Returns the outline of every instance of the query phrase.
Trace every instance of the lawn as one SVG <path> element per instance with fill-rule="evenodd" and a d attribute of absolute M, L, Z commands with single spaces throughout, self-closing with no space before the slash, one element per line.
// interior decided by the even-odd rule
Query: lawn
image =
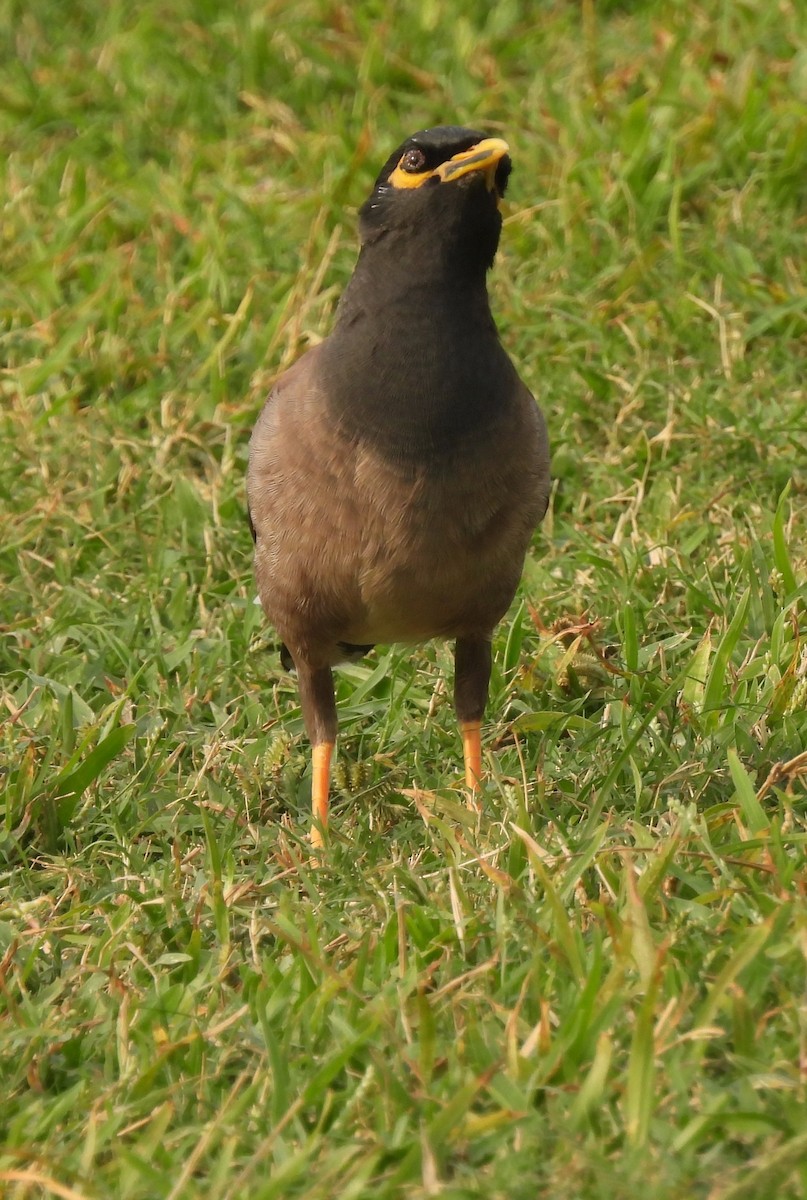
<path fill-rule="evenodd" d="M 368 2 L 0 0 L 0 438 L 0 1193 L 14 1200 L 471 1199 L 805 1200 L 807 1196 L 807 393 L 807 11 L 798 0 L 546 0 Z M 295 686 L 255 603 L 243 485 L 250 427 L 275 376 L 327 331 L 356 255 L 356 213 L 386 155 L 417 127 L 466 122 L 508 137 L 515 166 L 491 293 L 504 340 L 546 413 L 553 449 L 554 492 L 515 603 L 499 630 L 484 746 L 487 777 L 479 816 L 465 807 L 448 646 L 382 648 L 339 673 L 340 755 L 329 844 L 316 865 L 307 854 L 309 759 Z"/>

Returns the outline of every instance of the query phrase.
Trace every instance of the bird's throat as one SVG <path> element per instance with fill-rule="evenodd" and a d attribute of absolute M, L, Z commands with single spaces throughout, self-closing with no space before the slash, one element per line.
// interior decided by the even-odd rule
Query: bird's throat
<path fill-rule="evenodd" d="M 495 417 L 503 380 L 513 369 L 502 349 L 490 311 L 484 280 L 477 286 L 437 286 L 422 280 L 359 280 L 354 276 L 341 304 L 335 330 L 327 342 L 324 364 L 328 374 L 328 397 L 335 420 L 346 433 L 357 435 L 401 459 L 456 448 L 466 437 L 475 435 Z"/>

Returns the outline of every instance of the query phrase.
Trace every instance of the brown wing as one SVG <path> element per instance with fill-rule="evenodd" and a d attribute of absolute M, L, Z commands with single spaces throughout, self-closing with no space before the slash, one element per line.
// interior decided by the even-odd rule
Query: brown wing
<path fill-rule="evenodd" d="M 256 577 L 262 606 L 285 642 L 315 663 L 333 661 L 335 647 L 345 627 L 361 613 L 357 557 L 361 536 L 361 522 L 354 503 L 352 485 L 356 448 L 337 435 L 330 422 L 318 371 L 319 346 L 305 354 L 277 383 L 257 421 L 252 435 L 247 483 L 248 505 L 256 536 Z"/>

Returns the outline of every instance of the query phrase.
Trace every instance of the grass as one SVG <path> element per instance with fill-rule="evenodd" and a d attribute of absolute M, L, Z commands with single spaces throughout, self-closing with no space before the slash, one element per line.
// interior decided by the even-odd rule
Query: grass
<path fill-rule="evenodd" d="M 410 5 L 179 1 L 166 5 L 3 0 L 1 337 L 0 624 L 3 808 L 0 842 L 0 1189 L 11 1198 L 163 1198 L 564 1197 L 728 1200 L 807 1197 L 807 1054 L 805 872 L 807 765 L 806 478 L 807 17 L 797 0 L 523 4 L 420 0 Z M 326 330 L 355 256 L 355 213 L 388 150 L 415 127 L 453 119 L 507 133 L 516 165 L 502 248 L 491 284 L 503 336 L 548 415 L 557 484 L 516 604 L 498 632 L 486 739 L 487 795 L 478 819 L 463 804 L 447 647 L 380 651 L 340 673 L 341 761 L 331 843 L 318 869 L 307 863 L 307 754 L 295 688 L 255 605 L 242 485 L 249 428 L 275 375 Z"/>

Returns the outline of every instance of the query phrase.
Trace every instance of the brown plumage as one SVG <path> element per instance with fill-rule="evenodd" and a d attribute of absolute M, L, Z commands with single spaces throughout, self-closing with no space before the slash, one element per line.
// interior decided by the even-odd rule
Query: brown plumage
<path fill-rule="evenodd" d="M 339 306 L 334 331 L 279 379 L 256 423 L 250 446 L 248 494 L 258 588 L 263 608 L 284 642 L 284 660 L 297 668 L 303 716 L 313 748 L 314 843 L 320 844 L 327 818 L 328 775 L 337 726 L 331 666 L 378 643 L 456 639 L 455 706 L 463 737 L 467 785 L 478 789 L 481 767 L 479 731 L 489 685 L 491 633 L 513 599 L 533 530 L 544 514 L 549 492 L 549 454 L 543 417 L 500 343 L 488 302 L 485 279 L 497 248 L 501 224 L 498 206 L 511 167 L 505 143 L 472 130 L 443 126 L 413 135 L 389 158 L 360 214 L 362 245 L 357 266 Z"/>

